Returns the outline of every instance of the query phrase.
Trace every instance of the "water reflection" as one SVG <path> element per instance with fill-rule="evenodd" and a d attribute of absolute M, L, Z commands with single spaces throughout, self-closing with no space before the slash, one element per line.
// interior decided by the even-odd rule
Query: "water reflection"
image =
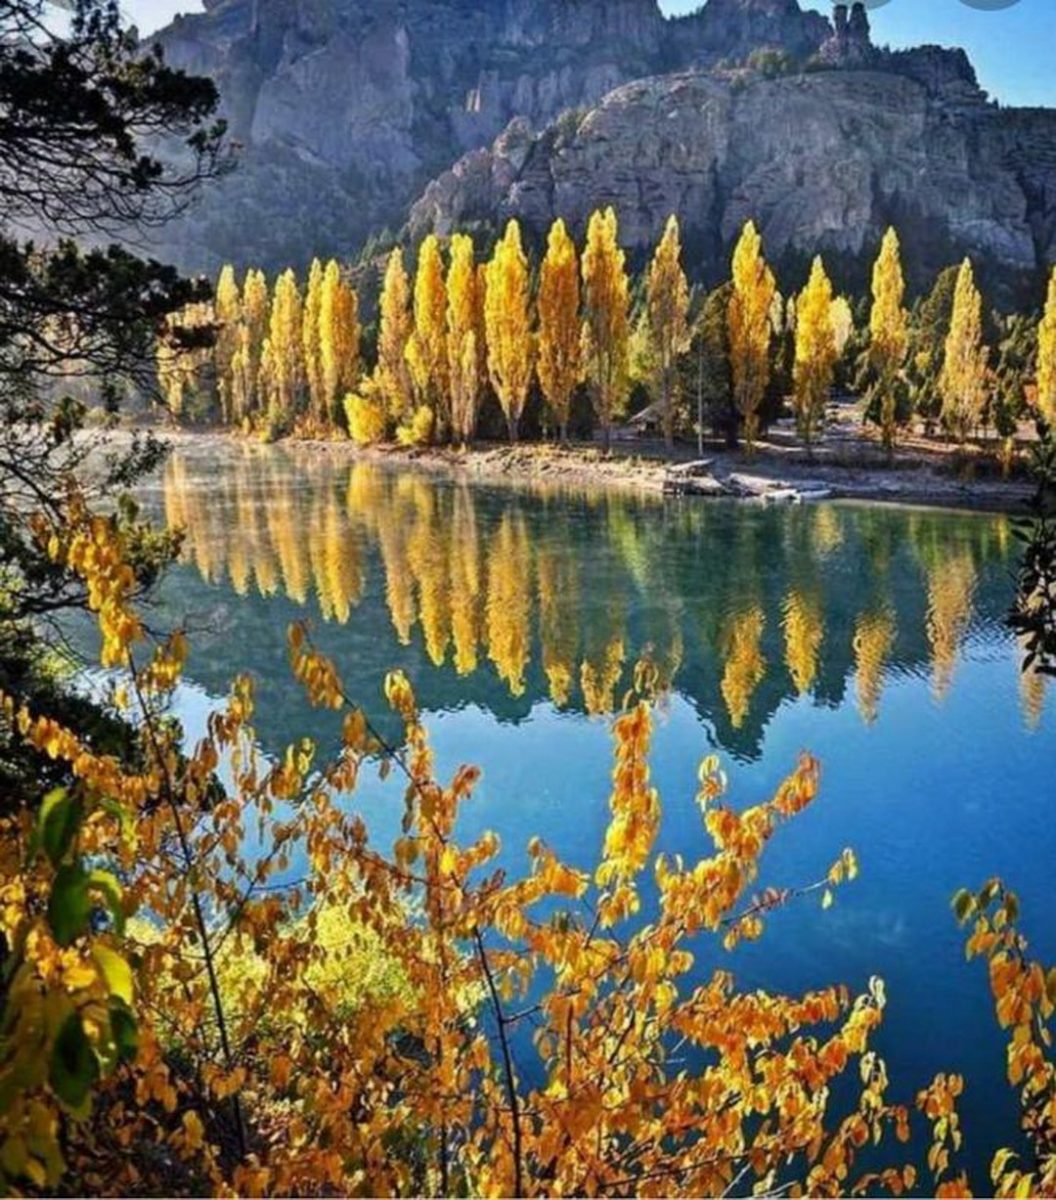
<path fill-rule="evenodd" d="M 991 1128 L 1015 1126 L 1018 1102 L 1005 1085 L 1005 1054 L 979 964 L 967 964 L 948 902 L 956 890 L 998 875 L 1016 881 L 1037 955 L 1053 959 L 1051 766 L 1054 719 L 1041 675 L 1020 675 L 1021 652 L 1004 625 L 1013 587 L 1009 523 L 997 518 L 853 505 L 768 509 L 555 488 L 487 487 L 347 461 L 342 453 L 228 444 L 219 452 L 196 448 L 171 459 L 150 503 L 187 532 L 186 563 L 164 577 L 158 625 L 188 618 L 195 634 L 178 712 L 193 739 L 235 673 L 249 666 L 260 686 L 256 733 L 270 757 L 306 733 L 327 749 L 339 737 L 340 718 L 308 707 L 288 668 L 285 625 L 305 616 L 353 694 L 391 738 L 401 733 L 379 694 L 385 671 L 401 667 L 414 682 L 443 778 L 468 761 L 485 770 L 479 793 L 463 813 L 465 841 L 493 829 L 503 838 L 503 865 L 520 874 L 529 837 L 540 834 L 568 862 L 590 870 L 608 822 L 611 744 L 607 722 L 590 718 L 619 705 L 638 657 L 647 651 L 674 688 L 660 712 L 649 766 L 665 807 L 659 850 L 692 858 L 704 850 L 695 776 L 702 755 L 719 750 L 738 806 L 770 796 L 801 749 L 815 752 L 824 765 L 823 799 L 767 849 L 767 882 L 794 887 L 853 845 L 863 874 L 830 911 L 806 902 L 784 912 L 780 932 L 699 967 L 736 970 L 741 986 L 796 992 L 837 980 L 859 989 L 879 973 L 891 998 L 883 1034 L 894 1096 L 907 1097 L 939 1071 L 957 1071 L 971 1080 L 962 1104 L 971 1168 L 985 1181 Z M 398 835 L 403 785 L 365 773 L 353 802 L 382 844 Z"/>
<path fill-rule="evenodd" d="M 836 505 L 779 510 L 688 503 L 564 488 L 485 488 L 329 455 L 232 446 L 219 458 L 177 451 L 167 465 L 160 489 L 165 519 L 186 530 L 186 558 L 206 584 L 244 598 L 228 615 L 235 636 L 214 647 L 219 668 L 224 648 L 245 649 L 255 601 L 280 596 L 331 625 L 358 631 L 355 662 L 345 663 L 339 638 L 332 646 L 343 670 L 371 689 L 406 648 L 431 663 L 411 666 L 428 708 L 482 702 L 502 719 L 517 719 L 544 696 L 559 708 L 603 715 L 619 704 L 637 658 L 649 653 L 664 675 L 713 724 L 720 744 L 741 757 L 758 757 L 767 722 L 782 704 L 802 696 L 834 708 L 852 686 L 863 722 L 877 721 L 888 681 L 901 674 L 928 675 L 936 702 L 948 697 L 967 641 L 981 634 L 1001 636 L 1011 551 L 1007 520 Z M 1046 680 L 1035 673 L 1021 682 L 1023 711 L 1030 728 L 1041 722 Z"/>

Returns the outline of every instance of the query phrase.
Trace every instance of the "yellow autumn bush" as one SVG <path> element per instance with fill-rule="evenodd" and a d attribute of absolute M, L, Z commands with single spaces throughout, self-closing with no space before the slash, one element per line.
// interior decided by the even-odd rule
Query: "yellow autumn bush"
<path fill-rule="evenodd" d="M 432 410 L 428 407 L 423 405 L 414 409 L 397 429 L 397 439 L 400 445 L 407 447 L 419 447 L 427 445 L 432 437 L 434 426 L 434 416 Z"/>
<path fill-rule="evenodd" d="M 346 418 L 350 436 L 358 445 L 367 446 L 376 444 L 384 440 L 387 430 L 387 418 L 384 403 L 377 394 L 366 393 L 350 393 L 344 400 Z"/>

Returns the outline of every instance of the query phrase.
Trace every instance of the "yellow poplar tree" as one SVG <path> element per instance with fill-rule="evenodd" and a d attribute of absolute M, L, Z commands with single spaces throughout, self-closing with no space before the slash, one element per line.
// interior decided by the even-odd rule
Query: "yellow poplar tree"
<path fill-rule="evenodd" d="M 1056 429 L 1056 268 L 1054 268 L 1049 285 L 1046 308 L 1038 331 L 1038 406 L 1041 416 L 1050 427 Z"/>
<path fill-rule="evenodd" d="M 888 452 L 893 451 L 897 432 L 897 381 L 908 351 L 908 318 L 904 307 L 905 283 L 900 257 L 900 243 L 896 231 L 890 227 L 886 233 L 873 271 L 872 282 L 873 303 L 871 312 L 869 358 L 880 392 L 882 437 Z"/>
<path fill-rule="evenodd" d="M 847 297 L 842 295 L 834 297 L 831 316 L 836 342 L 837 356 L 842 356 L 846 349 L 855 330 L 854 317 L 850 302 Z"/>
<path fill-rule="evenodd" d="M 562 219 L 554 221 L 549 234 L 547 253 L 542 264 L 537 305 L 538 313 L 538 351 L 537 372 L 541 389 L 560 432 L 561 442 L 568 442 L 568 425 L 573 394 L 582 377 L 582 347 L 580 321 L 580 282 L 577 250 Z"/>
<path fill-rule="evenodd" d="M 753 450 L 759 427 L 759 409 L 769 382 L 771 369 L 770 352 L 772 333 L 771 314 L 776 292 L 776 281 L 762 254 L 762 241 L 754 223 L 749 220 L 745 226 L 734 253 L 732 265 L 732 290 L 728 312 L 728 324 L 734 401 L 744 421 L 745 437 L 749 452 Z"/>
<path fill-rule="evenodd" d="M 485 321 L 489 375 L 506 419 L 510 441 L 517 441 L 519 422 L 526 402 L 533 370 L 533 340 L 531 327 L 528 260 L 523 250 L 520 227 L 516 220 L 511 219 L 486 268 Z"/>
<path fill-rule="evenodd" d="M 339 264 L 333 259 L 326 266 L 322 282 L 319 319 L 320 339 L 321 404 L 319 413 L 329 425 L 342 399 L 357 387 L 361 371 L 360 356 L 360 331 L 358 298 L 356 292 L 343 278 Z"/>
<path fill-rule="evenodd" d="M 630 354 L 629 285 L 625 267 L 625 255 L 618 242 L 618 223 L 615 211 L 611 207 L 603 212 L 597 210 L 590 218 L 582 264 L 584 306 L 583 345 L 585 375 L 590 383 L 593 407 L 604 432 L 606 450 L 611 447 L 611 429 L 613 421 L 624 409 L 630 385 Z"/>
<path fill-rule="evenodd" d="M 271 392 L 269 415 L 273 425 L 280 425 L 289 420 L 298 412 L 304 391 L 305 379 L 303 332 L 303 304 L 295 273 L 288 269 L 278 278 L 273 299 L 269 329 Z"/>
<path fill-rule="evenodd" d="M 412 382 L 407 354 L 413 328 L 410 306 L 410 286 L 401 249 L 395 248 L 388 259 L 379 306 L 379 335 L 376 380 L 390 419 L 395 424 L 402 420 L 410 408 L 412 401 Z"/>
<path fill-rule="evenodd" d="M 218 395 L 222 419 L 225 424 L 231 423 L 234 413 L 236 359 L 241 343 L 242 300 L 234 269 L 231 265 L 225 265 L 221 271 L 216 285 L 214 306 L 217 329 L 215 348 L 215 361 Z"/>
<path fill-rule="evenodd" d="M 239 351 L 239 373 L 236 379 L 236 394 L 233 399 L 234 415 L 241 422 L 264 406 L 260 391 L 260 375 L 264 343 L 268 335 L 270 299 L 267 281 L 263 271 L 249 269 L 245 278 L 242 294 L 242 333 Z"/>
<path fill-rule="evenodd" d="M 479 262 L 476 268 L 475 316 L 479 385 L 478 391 L 482 401 L 491 385 L 488 357 L 486 303 L 487 293 L 487 262 Z"/>
<path fill-rule="evenodd" d="M 407 348 L 407 358 L 420 407 L 427 407 L 433 414 L 433 430 L 442 437 L 450 419 L 447 342 L 447 298 L 443 259 L 439 239 L 434 235 L 429 235 L 420 246 L 414 289 L 414 331 Z"/>
<path fill-rule="evenodd" d="M 650 267 L 647 285 L 648 320 L 651 346 L 663 413 L 665 439 L 669 449 L 673 447 L 675 411 L 680 376 L 679 361 L 688 348 L 690 339 L 688 319 L 689 305 L 689 285 L 681 264 L 681 242 L 678 218 L 671 215 Z"/>
<path fill-rule="evenodd" d="M 965 258 L 958 275 L 949 332 L 946 340 L 944 365 L 940 381 L 943 422 L 962 445 L 982 416 L 986 397 L 986 379 L 988 352 L 983 342 L 982 317 L 982 298 L 976 286 L 971 261 Z"/>
<path fill-rule="evenodd" d="M 245 324 L 240 324 L 238 331 L 238 344 L 231 361 L 230 374 L 231 397 L 230 395 L 231 423 L 240 424 L 249 417 L 251 400 L 255 386 L 252 381 L 252 359 L 249 333 Z"/>
<path fill-rule="evenodd" d="M 265 337 L 261 350 L 257 380 L 258 402 L 261 411 L 267 415 L 271 413 L 276 406 L 276 381 L 275 356 L 270 337 Z"/>
<path fill-rule="evenodd" d="M 813 442 L 830 396 L 837 356 L 835 332 L 832 321 L 833 290 L 820 257 L 815 257 L 809 279 L 796 304 L 795 356 L 793 376 L 795 406 L 800 434 L 809 447 Z"/>
<path fill-rule="evenodd" d="M 324 268 L 319 259 L 315 257 L 311 264 L 304 302 L 302 330 L 305 377 L 309 412 L 313 421 L 320 425 L 328 423 L 327 407 L 324 401 L 322 374 L 321 333 L 321 312 Z"/>
<path fill-rule="evenodd" d="M 476 425 L 479 378 L 477 331 L 478 310 L 477 291 L 477 274 L 472 237 L 457 234 L 452 237 L 450 248 L 450 265 L 447 281 L 447 347 L 450 388 L 452 431 L 464 446 L 472 440 Z"/>

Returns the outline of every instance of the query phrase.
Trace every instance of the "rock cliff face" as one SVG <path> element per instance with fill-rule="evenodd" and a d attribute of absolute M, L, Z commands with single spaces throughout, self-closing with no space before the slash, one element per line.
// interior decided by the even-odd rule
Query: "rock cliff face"
<path fill-rule="evenodd" d="M 238 171 L 210 192 L 159 248 L 190 269 L 214 270 L 220 261 L 299 266 L 314 254 L 354 255 L 369 236 L 386 228 L 415 237 L 472 222 L 490 228 L 514 214 L 539 236 L 557 213 L 581 227 L 591 208 L 613 202 L 631 248 L 645 249 L 673 210 L 684 222 L 693 267 L 714 276 L 745 216 L 761 220 L 772 252 L 794 258 L 821 249 L 852 262 L 868 251 L 890 220 L 903 227 L 921 273 L 970 251 L 1014 281 L 1056 256 L 1056 112 L 1001 110 L 987 103 L 964 53 L 931 47 L 891 54 L 872 46 L 864 6 L 837 4 L 831 21 L 791 0 L 710 0 L 693 16 L 665 21 L 656 0 L 206 0 L 206 13 L 179 19 L 158 37 L 172 63 L 216 78 L 242 161 Z"/>
<path fill-rule="evenodd" d="M 848 271 L 870 258 L 887 224 L 899 225 L 918 282 L 967 252 L 1010 285 L 1029 281 L 1043 263 L 1056 259 L 1056 113 L 1003 111 L 982 103 L 956 108 L 910 77 L 874 70 L 839 70 L 769 80 L 688 73 L 638 81 L 616 90 L 580 121 L 557 123 L 537 135 L 515 125 L 488 150 L 468 155 L 431 185 L 411 210 L 411 235 L 518 217 L 537 238 L 559 214 L 581 233 L 593 207 L 614 204 L 625 244 L 643 253 L 656 241 L 670 212 L 680 213 L 690 261 L 703 275 L 717 278 L 744 219 L 755 218 L 775 259 L 793 262 L 821 250 Z"/>
<path fill-rule="evenodd" d="M 425 183 L 468 149 L 489 144 L 516 115 L 542 125 L 566 108 L 594 103 L 617 84 L 663 67 L 668 28 L 654 0 L 212 0 L 204 14 L 180 18 L 158 37 L 171 63 L 216 78 L 241 160 L 240 167 L 176 232 L 175 252 L 186 266 L 208 267 L 232 252 L 274 267 L 285 261 L 299 262 L 317 250 L 352 254 L 370 233 L 401 226 L 409 202 Z"/>
<path fill-rule="evenodd" d="M 796 0 L 710 0 L 699 15 L 665 21 L 656 0 L 206 0 L 205 13 L 179 18 L 157 37 L 172 64 L 215 78 L 241 159 L 240 169 L 167 237 L 166 247 L 185 267 L 210 269 L 229 256 L 273 266 L 302 261 L 316 251 L 353 253 L 371 233 L 401 227 L 409 204 L 425 185 L 466 152 L 490 144 L 515 117 L 540 128 L 564 111 L 591 106 L 620 84 L 669 70 L 740 59 L 763 45 L 806 59 L 832 33 L 819 13 L 802 13 Z"/>

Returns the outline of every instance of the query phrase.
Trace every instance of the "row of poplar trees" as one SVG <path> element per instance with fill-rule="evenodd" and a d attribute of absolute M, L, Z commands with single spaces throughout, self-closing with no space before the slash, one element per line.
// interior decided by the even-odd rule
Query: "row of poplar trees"
<path fill-rule="evenodd" d="M 510 222 L 488 261 L 478 263 L 471 237 L 455 233 L 445 249 L 435 235 L 422 242 L 413 281 L 398 248 L 387 259 L 379 303 L 376 354 L 371 370 L 363 363 L 359 298 L 338 263 L 313 262 L 304 293 L 291 270 L 278 277 L 272 295 L 262 271 L 249 270 L 240 289 L 232 267 L 222 270 L 212 306 L 198 305 L 181 316 L 182 337 L 168 336 L 159 348 L 159 377 L 175 415 L 189 415 L 190 399 L 207 391 L 224 423 L 269 431 L 323 434 L 343 429 L 364 444 L 394 437 L 406 444 L 472 442 L 484 402 L 498 400 L 511 441 L 516 441 L 531 388 L 537 382 L 549 423 L 566 441 L 574 396 L 584 385 L 607 445 L 636 382 L 646 384 L 670 445 L 694 369 L 691 358 L 695 333 L 678 220 L 671 216 L 642 282 L 639 318 L 632 317 L 632 287 L 613 209 L 593 213 L 581 255 L 562 220 L 553 223 L 539 271 L 533 273 L 517 221 Z M 757 440 L 781 342 L 788 342 L 790 388 L 800 434 L 809 447 L 821 431 L 839 362 L 855 331 L 851 304 L 836 294 L 820 257 L 815 259 L 803 291 L 784 302 L 754 223 L 748 221 L 734 250 L 731 282 L 716 292 L 723 388 L 750 450 Z M 871 310 L 862 336 L 858 384 L 890 450 L 907 415 L 906 393 L 912 342 L 899 240 L 893 228 L 886 233 L 873 272 Z M 968 259 L 956 272 L 934 388 L 945 429 L 963 443 L 984 417 L 994 376 L 984 334 L 983 302 Z M 1038 408 L 1050 422 L 1056 421 L 1056 271 L 1038 334 Z M 191 349 L 195 327 L 216 331 L 211 350 Z M 705 302 L 696 333 L 709 312 Z"/>

